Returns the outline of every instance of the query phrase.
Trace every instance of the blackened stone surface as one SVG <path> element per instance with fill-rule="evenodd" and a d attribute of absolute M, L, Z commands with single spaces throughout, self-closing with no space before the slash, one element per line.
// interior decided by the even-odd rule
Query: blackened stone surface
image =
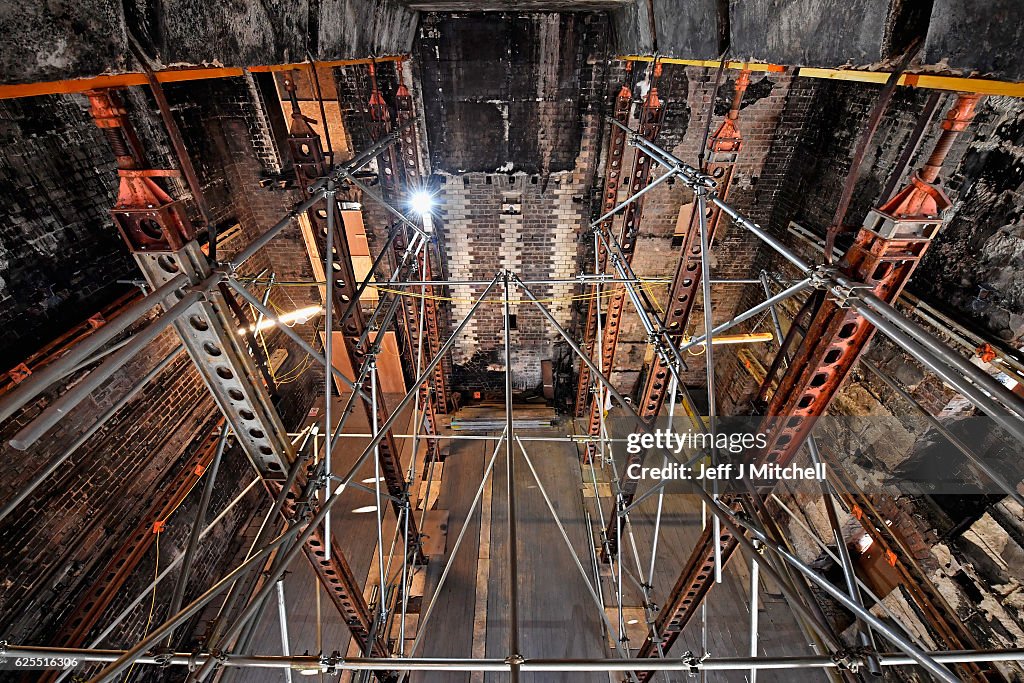
<path fill-rule="evenodd" d="M 1024 6 L 1017 0 L 935 0 L 925 48 L 926 63 L 946 65 L 952 69 L 969 73 L 989 74 L 1013 80 L 1024 79 L 1024 54 L 1021 50 L 1021 43 L 1024 39 Z"/>
<path fill-rule="evenodd" d="M 580 101 L 580 71 L 587 63 L 604 57 L 602 43 L 604 22 L 589 14 L 490 14 L 428 15 L 421 27 L 418 49 L 421 65 L 428 135 L 434 169 L 453 173 L 490 171 L 542 173 L 571 169 L 581 148 L 581 114 L 588 104 Z"/>
<path fill-rule="evenodd" d="M 0 48 L 0 82 L 10 83 L 67 78 L 73 76 L 95 75 L 106 70 L 123 71 L 126 65 L 127 42 L 120 1 L 114 0 L 82 0 L 77 2 L 65 1 L 37 3 L 0 2 L 0 35 L 4 36 Z"/>
<path fill-rule="evenodd" d="M 720 28 L 723 24 L 719 12 L 719 0 L 661 0 L 654 4 L 655 24 L 657 35 L 657 49 L 659 53 L 667 56 L 694 59 L 714 59 L 720 55 Z"/>
<path fill-rule="evenodd" d="M 104 139 L 85 111 L 86 99 L 68 94 L 0 102 L 0 301 L 0 372 L 5 371 L 75 323 L 84 320 L 129 287 L 116 284 L 116 279 L 136 277 L 136 270 L 108 215 L 117 185 L 113 158 Z"/>
<path fill-rule="evenodd" d="M 324 0 L 315 4 L 304 0 L 280 0 L 276 2 L 201 2 L 197 0 L 128 0 L 123 4 L 110 0 L 57 1 L 46 3 L 0 3 L 0 83 L 14 83 L 77 78 L 140 70 L 131 53 L 128 35 L 135 35 L 146 52 L 164 67 L 189 65 L 246 66 L 305 61 L 308 52 L 320 60 L 357 58 L 408 53 L 415 34 L 417 14 L 396 0 Z"/>
<path fill-rule="evenodd" d="M 890 0 L 730 0 L 731 57 L 789 65 L 802 65 L 820 67 L 836 67 L 844 65 L 864 65 L 874 63 L 886 57 L 884 43 L 890 8 Z"/>
<path fill-rule="evenodd" d="M 620 54 L 649 54 L 654 52 L 654 42 L 650 30 L 650 20 L 646 0 L 634 0 L 612 14 L 612 22 L 614 30 L 616 51 Z"/>

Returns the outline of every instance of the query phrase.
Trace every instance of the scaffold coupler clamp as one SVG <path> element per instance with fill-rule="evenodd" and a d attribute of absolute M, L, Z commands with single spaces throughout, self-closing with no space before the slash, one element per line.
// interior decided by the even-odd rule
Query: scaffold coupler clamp
<path fill-rule="evenodd" d="M 859 671 L 867 653 L 865 648 L 844 648 L 833 653 L 831 657 L 833 661 L 840 670 L 845 670 L 855 674 Z"/>
<path fill-rule="evenodd" d="M 321 655 L 320 662 L 323 672 L 329 675 L 337 675 L 340 671 L 340 667 L 346 662 L 338 650 L 332 652 L 330 656 Z"/>
<path fill-rule="evenodd" d="M 173 658 L 174 650 L 168 647 L 163 647 L 159 648 L 155 648 L 152 652 L 155 663 L 161 668 L 166 668 L 170 666 Z"/>
<path fill-rule="evenodd" d="M 689 677 L 693 678 L 699 675 L 702 662 L 710 657 L 710 652 L 706 652 L 702 655 L 698 657 L 690 651 L 687 651 L 680 657 L 680 661 L 687 667 L 687 672 Z"/>
<path fill-rule="evenodd" d="M 839 272 L 834 268 L 822 264 L 818 264 L 808 275 L 811 287 L 821 290 L 836 289 L 836 276 Z"/>
<path fill-rule="evenodd" d="M 203 650 L 198 648 L 190 654 L 186 667 L 190 673 L 197 671 L 201 666 L 200 658 L 204 657 L 206 654 Z"/>
<path fill-rule="evenodd" d="M 510 666 L 521 666 L 525 662 L 525 658 L 519 654 L 513 654 L 505 658 L 504 662 Z"/>

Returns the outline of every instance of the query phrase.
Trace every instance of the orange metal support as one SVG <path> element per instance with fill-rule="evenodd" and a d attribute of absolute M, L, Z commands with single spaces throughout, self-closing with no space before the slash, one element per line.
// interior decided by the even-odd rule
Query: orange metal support
<path fill-rule="evenodd" d="M 606 162 L 605 185 L 601 211 L 601 216 L 615 208 L 618 201 L 626 134 L 622 128 L 612 125 L 610 129 L 611 134 Z M 597 321 L 602 302 L 597 299 L 597 285 L 592 285 L 589 290 L 583 346 L 587 354 L 592 357 L 597 329 Z M 589 367 L 581 363 L 578 376 L 575 406 L 575 417 L 584 417 L 591 400 L 591 376 Z M 613 115 L 616 120 L 623 124 L 628 123 L 632 94 L 628 86 L 623 85 L 616 98 Z M 597 270 L 603 273 L 607 260 L 607 250 L 602 242 L 597 247 Z M 605 220 L 598 228 L 603 231 L 611 231 L 614 216 Z"/>
<path fill-rule="evenodd" d="M 686 232 L 683 237 L 678 264 L 670 289 L 669 304 L 662 322 L 673 344 L 679 343 L 684 335 L 697 293 L 701 291 L 701 262 L 702 258 L 695 204 L 693 205 Z M 743 96 L 750 82 L 750 71 L 742 70 L 737 77 L 730 110 L 709 141 L 710 155 L 705 171 L 717 180 L 723 199 L 727 197 L 737 157 L 742 147 L 742 137 L 736 125 Z M 659 354 L 655 354 L 653 361 L 647 371 L 638 409 L 639 416 L 649 424 L 653 424 L 662 408 L 669 385 L 670 369 Z M 604 530 L 609 551 L 614 553 L 619 542 L 614 510 Z M 620 487 L 623 505 L 627 506 L 633 502 L 638 482 L 627 477 L 621 480 Z M 708 221 L 709 238 L 713 241 L 721 216 L 721 210 L 712 204 Z M 628 455 L 627 467 L 634 463 L 642 464 L 645 452 Z"/>
<path fill-rule="evenodd" d="M 343 317 L 351 302 L 355 301 L 358 286 L 353 267 L 339 201 L 335 199 L 330 207 L 322 203 L 309 210 L 308 215 L 320 254 L 326 253 L 327 211 L 334 211 L 334 272 L 326 275 L 334 278 L 333 302 L 352 368 L 358 369 L 363 367 L 367 349 L 360 347 L 358 343 L 366 325 L 360 305 L 352 306 L 348 317 Z M 307 198 L 311 182 L 326 175 L 328 168 L 319 136 L 310 125 L 312 120 L 302 115 L 292 88 L 292 122 L 289 137 L 289 146 L 303 196 Z M 405 492 L 405 478 L 399 450 L 391 432 L 379 443 L 379 462 L 396 516 L 402 514 Z M 425 561 L 421 548 L 420 537 L 414 517 L 409 517 L 409 554 L 419 561 Z M 383 396 L 378 396 L 377 418 L 382 425 L 389 419 L 390 414 Z M 373 407 L 362 401 L 369 418 L 373 418 Z M 369 391 L 368 381 L 365 390 Z"/>
<path fill-rule="evenodd" d="M 73 609 L 68 612 L 71 617 L 52 641 L 58 647 L 80 647 L 112 601 L 120 593 L 125 582 L 134 571 L 157 539 L 157 534 L 165 531 L 167 520 L 197 483 L 215 455 L 224 419 L 207 432 L 202 445 L 175 475 L 171 481 L 159 487 L 153 505 L 121 546 L 106 563 L 98 574 L 98 578 L 81 596 Z M 42 683 L 50 683 L 57 678 L 56 672 L 47 672 L 38 679 Z"/>
<path fill-rule="evenodd" d="M 957 134 L 971 122 L 979 95 L 961 95 L 941 126 L 943 131 L 927 163 L 903 190 L 881 207 L 870 211 L 854 242 L 838 266 L 848 279 L 868 285 L 873 295 L 892 303 L 902 290 L 943 223 L 940 212 L 951 204 L 942 190 L 932 184 Z M 825 410 L 874 334 L 874 327 L 840 301 L 828 299 L 819 305 L 787 369 L 769 400 L 760 431 L 767 435 L 767 445 L 750 457 L 751 462 L 787 465 L 801 448 L 815 421 Z M 668 650 L 714 583 L 714 573 L 707 570 L 714 563 L 714 539 L 706 533 L 697 544 L 655 624 L 664 648 Z M 728 562 L 737 543 L 726 528 L 721 529 L 722 563 Z M 649 635 L 638 655 L 642 657 L 654 657 L 657 648 Z M 775 481 L 764 481 L 759 488 L 770 491 Z M 951 649 L 960 649 L 960 643 L 948 642 Z M 771 375 L 765 381 L 765 387 L 773 381 Z M 650 679 L 649 671 L 640 680 Z"/>
<path fill-rule="evenodd" d="M 602 373 L 609 378 L 612 373 L 624 306 L 627 295 L 625 287 L 620 284 L 609 287 L 611 293 L 604 321 L 602 344 Z M 657 138 L 664 117 L 665 107 L 658 95 L 656 84 L 661 74 L 661 64 L 655 64 L 651 87 L 644 101 L 641 111 L 639 130 L 641 136 L 652 141 Z M 625 210 L 619 240 L 621 251 L 626 261 L 630 263 L 635 250 L 643 206 L 643 196 L 633 201 Z M 645 188 L 650 182 L 651 158 L 637 148 L 630 178 L 630 193 L 634 194 Z M 600 437 L 601 415 L 604 408 L 599 401 L 591 401 L 590 408 L 588 434 L 592 437 Z M 596 444 L 592 441 L 587 444 L 586 457 L 589 461 L 596 451 Z"/>

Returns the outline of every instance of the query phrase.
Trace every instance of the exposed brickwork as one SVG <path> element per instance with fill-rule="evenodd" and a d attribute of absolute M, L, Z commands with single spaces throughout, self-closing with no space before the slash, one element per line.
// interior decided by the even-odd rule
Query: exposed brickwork
<path fill-rule="evenodd" d="M 43 344 L 129 289 L 114 282 L 118 279 L 135 277 L 137 271 L 120 239 L 109 224 L 107 209 L 114 200 L 115 183 L 114 164 L 106 143 L 85 110 L 85 100 L 79 96 L 67 95 L 1 101 L 0 108 L 0 227 L 0 323 L 6 331 L 0 343 L 1 371 L 6 371 Z"/>
<path fill-rule="evenodd" d="M 154 493 L 175 475 L 195 444 L 213 428 L 218 413 L 197 372 L 184 353 L 77 451 L 65 465 L 0 525 L 5 581 L 0 612 L 0 627 L 13 641 L 45 643 L 68 617 L 66 612 L 149 507 Z M 276 103 L 257 98 L 253 83 L 240 78 L 168 86 L 168 96 L 186 138 L 216 222 L 241 223 L 243 236 L 224 248 L 221 257 L 225 259 L 279 219 L 296 199 L 294 194 L 260 188 L 259 178 L 282 168 L 269 122 Z M 32 448 L 23 453 L 11 450 L 6 441 L 59 393 L 58 386 L 0 426 L 3 459 L 0 498 L 3 502 L 134 384 L 178 342 L 170 330 L 136 357 Z M 189 595 L 236 559 L 236 542 L 266 492 L 259 487 L 209 536 L 197 561 Z M 280 387 L 279 403 L 287 426 L 294 426 L 307 411 L 322 376 L 282 334 L 270 332 L 266 349 L 286 348 L 289 357 L 278 371 L 297 378 Z M 116 186 L 105 141 L 91 137 L 85 124 L 63 99 L 57 108 L 80 127 L 48 134 L 34 143 L 36 153 L 56 144 L 66 146 L 64 154 L 107 170 L 96 177 L 110 194 Z M 285 281 L 312 276 L 299 228 L 294 225 L 246 266 L 245 273 L 272 272 Z M 135 92 L 128 101 L 152 166 L 169 167 L 169 149 L 157 118 L 146 98 Z M 221 470 L 210 513 L 211 520 L 255 475 L 243 456 L 230 451 Z M 178 509 L 160 540 L 160 566 L 182 551 L 199 494 L 193 493 Z M 108 612 L 108 620 L 151 581 L 157 554 L 154 546 Z M 104 643 L 118 647 L 136 641 L 146 625 L 150 602 L 144 600 Z M 316 288 L 281 287 L 270 298 L 283 311 L 315 303 Z M 93 207 L 97 228 L 119 241 L 106 212 L 113 198 L 97 189 Z M 45 163 L 37 166 L 39 187 L 54 186 L 61 178 Z M 154 620 L 166 610 L 173 573 L 157 597 Z M 30 173 L 16 178 L 15 189 L 30 188 Z M 94 282 L 109 283 L 118 273 L 108 270 Z M 186 627 L 179 634 L 180 641 L 190 643 L 193 629 Z M 312 325 L 295 328 L 313 340 Z M 184 195 L 179 182 L 171 182 L 172 193 Z M 77 136 L 93 147 L 73 144 Z"/>
<path fill-rule="evenodd" d="M 779 136 L 786 128 L 782 118 L 789 99 L 791 76 L 775 73 L 765 74 L 755 73 L 744 97 L 738 123 L 744 142 L 738 158 L 729 195 L 729 202 L 758 222 L 767 222 L 779 194 L 793 147 L 779 144 Z M 721 103 L 732 97 L 733 75 L 727 72 L 717 92 L 715 88 L 715 69 L 665 65 L 663 77 L 668 82 L 658 91 L 668 103 L 668 119 L 658 143 L 688 163 L 695 163 L 701 148 L 713 96 L 716 111 L 711 120 L 711 133 L 721 121 Z M 681 207 L 693 203 L 693 193 L 679 182 L 659 186 L 645 198 L 640 242 L 632 265 L 639 277 L 673 278 L 679 249 L 671 245 Z M 757 239 L 725 220 L 719 226 L 713 251 L 712 279 L 749 279 L 760 246 Z M 647 341 L 645 333 L 633 309 L 627 305 L 613 379 L 621 390 L 631 391 L 636 385 Z M 717 324 L 735 314 L 747 285 L 714 285 L 714 319 Z M 683 381 L 698 387 L 706 382 L 702 358 L 692 356 Z M 691 316 L 689 334 L 703 333 L 703 302 L 697 304 Z M 716 361 L 717 373 L 721 378 L 729 353 L 719 353 Z M 667 284 L 651 289 L 661 304 L 667 295 Z"/>

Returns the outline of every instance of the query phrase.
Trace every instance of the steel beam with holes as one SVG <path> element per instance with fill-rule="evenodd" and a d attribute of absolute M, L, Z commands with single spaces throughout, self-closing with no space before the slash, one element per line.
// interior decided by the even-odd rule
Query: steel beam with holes
<path fill-rule="evenodd" d="M 627 295 L 625 285 L 611 285 L 609 299 L 600 342 L 601 346 L 602 373 L 609 378 L 612 374 L 617 344 Z M 658 97 L 657 88 L 652 84 L 641 109 L 639 132 L 643 138 L 654 142 L 660 130 L 664 117 L 665 107 Z M 626 207 L 619 239 L 620 251 L 627 264 L 631 262 L 635 249 L 642 212 L 643 198 L 639 197 Z M 630 177 L 630 193 L 635 194 L 646 188 L 650 181 L 652 159 L 637 147 Z M 603 406 L 600 401 L 592 401 L 590 405 L 588 431 L 591 437 L 600 437 Z M 588 460 L 593 457 L 597 449 L 597 444 L 593 442 L 587 444 L 586 456 Z M 656 65 L 653 78 L 660 76 L 660 65 Z"/>
<path fill-rule="evenodd" d="M 398 122 L 403 132 L 399 143 L 401 149 L 406 187 L 426 191 L 419 155 L 420 148 L 417 129 L 413 122 L 415 115 L 412 97 L 402 80 L 402 71 L 400 62 L 395 64 L 398 70 L 399 86 L 396 92 Z M 426 359 L 428 363 L 439 351 L 441 343 L 441 317 L 437 300 L 438 290 L 432 285 L 427 285 L 424 290 L 425 299 L 424 308 L 425 319 L 424 326 L 427 338 L 425 347 Z M 432 413 L 448 414 L 450 404 L 450 392 L 443 362 L 436 366 L 432 379 L 433 394 L 430 401 Z M 426 281 L 432 280 L 433 269 L 429 248 L 425 248 L 420 261 L 420 271 Z M 431 433 L 436 433 L 431 424 Z"/>
<path fill-rule="evenodd" d="M 604 189 L 600 215 L 604 215 L 613 210 L 618 202 L 618 197 L 622 176 L 622 165 L 626 139 L 626 131 L 619 126 L 611 125 L 610 130 L 611 135 L 606 160 Z M 594 283 L 589 288 L 584 329 L 583 347 L 588 355 L 592 357 L 597 330 L 598 317 L 601 307 L 601 302 L 597 297 L 598 287 Z M 590 368 L 581 363 L 578 377 L 575 404 L 575 417 L 582 417 L 586 414 L 592 397 Z M 628 124 L 632 99 L 631 89 L 624 83 L 616 98 L 613 113 L 615 119 L 624 125 Z M 606 266 L 608 253 L 602 242 L 596 247 L 598 252 L 595 256 L 597 263 L 597 272 L 603 272 Z M 610 216 L 598 226 L 604 232 L 610 232 L 614 218 Z"/>
<path fill-rule="evenodd" d="M 697 294 L 701 289 L 701 263 L 702 257 L 695 202 L 681 244 L 679 260 L 673 279 L 662 324 L 672 344 L 679 344 L 683 339 Z M 736 125 L 743 96 L 750 81 L 750 72 L 744 69 L 737 77 L 730 110 L 709 141 L 710 154 L 706 172 L 717 181 L 719 194 L 723 199 L 727 199 L 737 158 L 742 146 L 742 137 Z M 670 382 L 671 371 L 661 353 L 656 353 L 647 371 L 638 408 L 641 419 L 652 425 L 661 411 Z M 619 489 L 623 507 L 629 506 L 635 497 L 638 480 L 627 477 L 621 481 Z M 608 549 L 614 553 L 618 542 L 618 526 L 614 510 L 604 529 Z M 721 209 L 712 204 L 708 221 L 709 240 L 713 240 L 722 216 Z M 646 451 L 628 455 L 627 468 L 634 463 L 642 465 Z"/>
<path fill-rule="evenodd" d="M 385 197 L 406 198 L 410 192 L 426 191 L 420 155 L 418 130 L 415 124 L 414 101 L 403 80 L 403 70 L 400 63 L 396 63 L 398 86 L 395 93 L 395 109 L 400 130 L 399 149 L 396 153 L 378 156 L 378 167 L 388 183 L 382 181 Z M 421 385 L 419 403 L 423 419 L 423 429 L 430 435 L 437 435 L 437 414 L 448 412 L 449 393 L 444 364 L 440 363 L 435 368 L 430 382 Z M 434 286 L 424 286 L 423 291 L 423 328 L 425 335 L 423 346 L 423 361 L 429 364 L 440 348 L 440 319 Z M 409 351 L 410 376 L 416 377 L 416 356 L 420 343 L 420 298 L 404 295 L 401 308 L 401 325 L 406 347 Z M 370 135 L 373 140 L 380 139 L 393 131 L 390 113 L 377 85 L 375 71 L 371 64 Z M 409 238 L 409 231 L 402 225 L 398 225 L 398 236 L 393 242 L 395 264 L 400 263 Z M 419 274 L 426 280 L 432 280 L 429 248 L 426 244 L 416 260 Z M 437 440 L 427 440 L 425 444 L 427 461 L 437 459 L 440 452 Z M 424 222 L 430 233 L 430 226 Z"/>
<path fill-rule="evenodd" d="M 254 363 L 243 344 L 222 291 L 212 288 L 173 324 L 193 362 L 231 428 L 236 440 L 270 490 L 280 487 L 295 457 L 291 442 Z M 120 185 L 117 202 L 111 213 L 147 281 L 154 288 L 183 273 L 192 284 L 203 282 L 215 275 L 194 236 L 194 231 L 180 203 L 171 199 L 153 180 L 154 173 L 143 169 L 135 134 L 115 93 L 108 91 L 89 92 L 92 116 L 107 135 L 118 162 Z M 334 550 L 330 561 L 323 560 L 323 539 L 314 537 L 303 548 L 311 566 L 361 646 L 369 642 L 371 622 L 362 591 L 339 550 Z M 292 489 L 297 497 L 303 488 L 300 480 Z M 386 652 L 384 647 L 375 647 L 375 651 Z"/>
<path fill-rule="evenodd" d="M 802 447 L 818 416 L 823 414 L 876 330 L 855 310 L 836 300 L 815 298 L 820 303 L 812 313 L 806 332 L 768 401 L 759 431 L 766 434 L 767 444 L 749 457 L 753 463 L 788 465 Z M 971 122 L 979 96 L 961 95 L 942 124 L 942 133 L 930 158 L 905 188 L 878 209 L 871 210 L 837 268 L 848 280 L 861 283 L 882 301 L 891 302 L 899 295 L 943 224 L 941 213 L 951 202 L 933 183 L 955 137 Z M 714 540 L 706 533 L 693 551 L 658 617 L 655 632 L 662 634 L 662 647 L 667 651 L 714 583 L 714 572 L 706 571 L 708 558 L 714 558 Z M 725 527 L 719 539 L 722 545 L 721 562 L 726 564 L 737 544 Z M 640 650 L 640 657 L 655 657 L 657 648 L 649 635 Z M 764 481 L 757 488 L 768 492 L 776 482 Z M 946 643 L 950 647 L 959 650 L 963 643 Z M 774 378 L 769 374 L 763 387 L 770 386 Z M 641 678 L 650 680 L 650 671 Z"/>
<path fill-rule="evenodd" d="M 338 199 L 328 204 L 325 199 L 314 205 L 307 213 L 321 258 L 326 253 L 327 211 L 335 212 L 333 244 L 335 253 L 333 258 L 334 272 L 325 275 L 334 279 L 332 304 L 342 332 L 345 348 L 354 372 L 363 367 L 370 339 L 363 348 L 360 341 L 367 329 L 360 305 L 356 301 L 358 285 L 353 269 L 351 254 Z M 310 120 L 302 115 L 297 103 L 293 102 L 291 129 L 288 140 L 296 175 L 304 198 L 311 198 L 311 185 L 327 175 L 329 168 L 323 152 L 320 137 L 309 125 Z M 379 444 L 379 458 L 381 473 L 384 478 L 396 517 L 404 513 L 406 485 L 399 449 L 390 431 Z M 423 561 L 419 532 L 415 520 L 410 517 L 409 546 L 407 552 L 418 561 Z M 382 424 L 386 423 L 390 414 L 383 396 L 377 396 L 377 419 Z M 373 405 L 363 402 L 368 418 L 373 419 Z"/>

